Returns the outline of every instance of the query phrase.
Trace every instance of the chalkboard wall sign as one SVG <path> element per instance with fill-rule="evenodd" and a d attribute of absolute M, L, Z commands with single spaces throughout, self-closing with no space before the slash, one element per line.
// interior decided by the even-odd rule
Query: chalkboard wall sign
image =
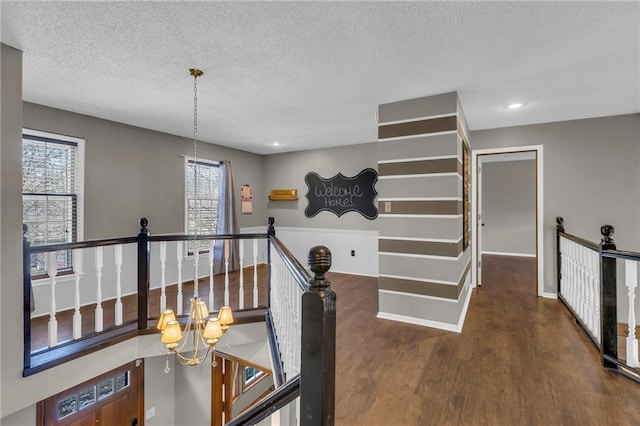
<path fill-rule="evenodd" d="M 378 214 L 375 198 L 378 194 L 374 188 L 379 176 L 375 169 L 367 168 L 354 177 L 346 177 L 341 172 L 328 179 L 323 178 L 313 171 L 304 176 L 308 189 L 306 196 L 308 203 L 304 213 L 308 217 L 313 217 L 322 211 L 331 211 L 339 217 L 348 212 L 355 211 L 361 214 L 368 219 L 372 220 L 376 218 Z"/>

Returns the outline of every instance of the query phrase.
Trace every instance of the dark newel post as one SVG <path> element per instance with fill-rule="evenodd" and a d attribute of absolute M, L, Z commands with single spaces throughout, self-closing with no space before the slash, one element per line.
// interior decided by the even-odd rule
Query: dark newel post
<path fill-rule="evenodd" d="M 268 235 L 271 236 L 275 236 L 275 230 L 274 225 L 275 221 L 274 217 L 269 217 L 268 220 Z"/>
<path fill-rule="evenodd" d="M 275 230 L 274 225 L 275 221 L 274 217 L 268 217 L 268 230 L 267 232 L 268 236 L 267 241 L 267 261 L 268 275 L 267 280 L 268 278 L 267 293 L 267 303 L 270 308 L 271 297 L 270 299 L 271 291 L 271 237 L 275 237 Z"/>
<path fill-rule="evenodd" d="M 557 217 L 556 220 L 556 260 L 557 282 L 557 293 L 560 294 L 561 292 L 561 281 L 562 273 L 561 266 L 560 233 L 565 233 L 564 224 L 564 219 L 561 217 Z"/>
<path fill-rule="evenodd" d="M 138 250 L 138 330 L 146 330 L 148 321 L 148 292 L 150 281 L 150 248 L 148 238 L 148 222 L 147 218 L 141 218 L 139 222 L 140 226 L 137 238 Z"/>
<path fill-rule="evenodd" d="M 32 302 L 32 293 L 30 267 L 30 244 L 27 238 L 28 226 L 23 223 L 23 317 L 24 339 L 23 361 L 25 369 L 30 367 L 31 361 L 30 355 L 31 353 L 31 326 L 30 322 L 32 309 L 34 308 Z"/>
<path fill-rule="evenodd" d="M 614 232 L 614 227 L 610 225 L 603 225 L 600 230 L 603 237 L 600 246 L 600 265 L 601 287 L 601 329 L 602 342 L 601 349 L 603 357 L 603 365 L 609 368 L 617 368 L 616 364 L 608 360 L 604 359 L 605 355 L 617 360 L 617 312 L 616 289 L 617 281 L 616 258 L 602 257 L 602 252 L 606 250 L 615 250 L 616 246 L 611 236 Z"/>
<path fill-rule="evenodd" d="M 334 425 L 335 401 L 336 295 L 330 286 L 330 281 L 324 276 L 331 266 L 331 251 L 322 245 L 311 248 L 309 255 L 310 270 L 315 274 L 311 279 L 309 289 L 302 295 L 302 330 L 300 404 L 300 426 L 325 426 Z"/>

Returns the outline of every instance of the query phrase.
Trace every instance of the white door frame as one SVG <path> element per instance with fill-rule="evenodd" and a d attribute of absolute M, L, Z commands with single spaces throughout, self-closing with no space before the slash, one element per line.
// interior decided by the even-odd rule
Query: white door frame
<path fill-rule="evenodd" d="M 544 212 L 543 199 L 544 189 L 543 145 L 531 145 L 529 146 L 518 146 L 503 148 L 480 149 L 471 151 L 472 157 L 471 217 L 471 221 L 472 271 L 472 286 L 476 287 L 478 280 L 478 248 L 477 244 L 478 228 L 478 210 L 477 206 L 478 198 L 478 190 L 477 186 L 478 180 L 478 155 L 514 153 L 528 151 L 534 151 L 536 155 L 536 235 L 537 271 L 537 278 L 538 296 L 543 296 L 548 297 L 544 290 Z"/>

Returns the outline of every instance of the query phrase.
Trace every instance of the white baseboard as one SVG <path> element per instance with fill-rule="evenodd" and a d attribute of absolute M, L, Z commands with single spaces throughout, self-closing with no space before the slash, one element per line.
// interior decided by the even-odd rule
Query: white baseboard
<path fill-rule="evenodd" d="M 423 326 L 454 332 L 460 332 L 458 325 L 441 322 L 430 320 L 416 318 L 402 315 L 387 313 L 380 312 L 377 314 L 377 318 L 412 324 L 417 325 Z"/>
<path fill-rule="evenodd" d="M 461 333 L 468 308 L 472 292 L 470 290 L 467 285 L 467 296 L 466 296 L 461 314 L 457 324 L 452 324 L 438 321 L 422 319 L 403 315 L 380 312 L 377 313 L 377 318 L 412 324 L 434 328 L 452 332 Z"/>
<path fill-rule="evenodd" d="M 558 298 L 557 293 L 543 292 L 541 296 L 544 298 L 551 299 L 556 299 Z"/>
<path fill-rule="evenodd" d="M 489 251 L 482 251 L 481 254 L 484 255 L 508 256 L 515 257 L 523 257 L 536 258 L 537 256 L 536 254 L 524 253 L 503 252 Z"/>
<path fill-rule="evenodd" d="M 458 332 L 461 333 L 463 327 L 471 297 L 472 293 L 470 284 L 466 287 L 467 294 L 459 320 L 458 325 Z"/>

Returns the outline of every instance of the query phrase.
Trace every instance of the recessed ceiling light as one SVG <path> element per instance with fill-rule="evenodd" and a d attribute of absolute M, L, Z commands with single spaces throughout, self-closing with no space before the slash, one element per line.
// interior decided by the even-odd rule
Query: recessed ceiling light
<path fill-rule="evenodd" d="M 507 108 L 512 109 L 517 109 L 523 106 L 523 103 L 512 103 L 508 105 Z"/>
<path fill-rule="evenodd" d="M 275 142 L 271 142 L 270 145 L 274 147 L 278 147 L 282 146 L 282 143 L 277 141 L 273 141 Z"/>

